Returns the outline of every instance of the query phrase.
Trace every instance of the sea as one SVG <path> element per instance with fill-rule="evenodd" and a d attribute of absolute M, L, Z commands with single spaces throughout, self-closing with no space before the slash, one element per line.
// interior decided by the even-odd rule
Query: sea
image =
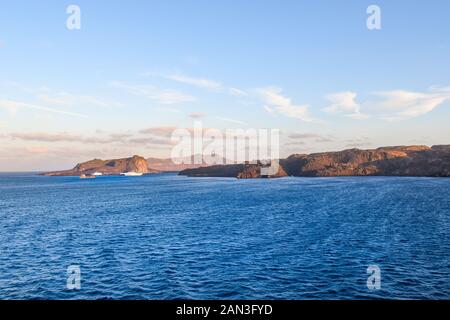
<path fill-rule="evenodd" d="M 290 177 L 275 179 L 192 178 L 171 173 L 157 174 L 138 177 L 101 177 L 83 180 L 76 177 L 47 177 L 32 173 L 1 173 L 0 178 L 0 299 L 298 299 L 450 299 L 450 178 L 382 177 L 346 177 L 312 178 Z"/>

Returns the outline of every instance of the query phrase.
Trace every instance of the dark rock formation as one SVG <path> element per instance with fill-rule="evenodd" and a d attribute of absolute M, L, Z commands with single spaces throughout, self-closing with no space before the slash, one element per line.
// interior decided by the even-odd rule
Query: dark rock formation
<path fill-rule="evenodd" d="M 193 176 L 200 177 L 238 177 L 239 174 L 244 171 L 246 165 L 240 164 L 233 164 L 231 165 L 215 165 L 207 167 L 203 167 L 190 169 L 186 169 L 180 172 L 179 175 Z"/>
<path fill-rule="evenodd" d="M 207 167 L 203 167 L 194 169 L 189 169 L 183 170 L 178 174 L 182 175 L 200 177 L 232 177 L 245 179 L 248 178 L 273 178 L 287 176 L 286 172 L 285 172 L 281 166 L 280 166 L 277 174 L 267 176 L 261 175 L 261 169 L 262 165 L 260 164 L 240 164 L 220 165 L 216 165 Z"/>
<path fill-rule="evenodd" d="M 337 152 L 329 152 L 310 154 L 295 154 L 279 161 L 280 167 L 278 174 L 273 177 L 290 176 L 321 177 L 332 176 L 414 176 L 450 177 L 450 145 L 432 146 L 408 146 L 386 147 L 370 150 L 351 149 Z M 262 165 L 242 165 L 232 165 L 214 166 L 180 171 L 180 175 L 193 176 L 203 176 L 249 178 L 259 178 Z"/>
<path fill-rule="evenodd" d="M 151 173 L 156 173 L 159 171 L 150 169 L 149 170 L 147 161 L 145 158 L 135 155 L 135 156 L 128 158 L 109 160 L 104 160 L 96 159 L 82 163 L 76 165 L 73 169 L 69 170 L 53 172 L 44 173 L 44 175 L 51 176 L 78 176 L 83 174 L 86 175 L 91 175 L 96 172 L 100 172 L 104 175 L 118 175 L 124 172 L 134 172 L 146 174 Z"/>

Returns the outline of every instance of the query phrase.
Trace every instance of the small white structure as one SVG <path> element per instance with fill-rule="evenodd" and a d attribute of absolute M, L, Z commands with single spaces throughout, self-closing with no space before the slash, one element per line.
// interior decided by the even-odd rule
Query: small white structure
<path fill-rule="evenodd" d="M 130 172 L 121 173 L 121 175 L 126 176 L 142 176 L 143 174 L 144 173 L 140 173 L 132 171 Z"/>
<path fill-rule="evenodd" d="M 101 176 L 104 174 L 100 172 L 95 172 L 91 175 L 96 176 Z"/>

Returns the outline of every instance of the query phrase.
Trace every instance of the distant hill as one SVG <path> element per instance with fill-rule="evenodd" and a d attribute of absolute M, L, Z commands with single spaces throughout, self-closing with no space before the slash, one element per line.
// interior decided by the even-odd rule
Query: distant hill
<path fill-rule="evenodd" d="M 180 164 L 176 164 L 170 159 L 148 158 L 147 157 L 148 166 L 153 169 L 164 172 L 176 172 L 181 171 L 185 169 L 188 169 L 197 168 L 202 166 L 206 166 L 206 164 Z M 189 161 L 184 162 L 188 163 L 190 162 Z M 193 162 L 192 160 L 190 163 L 194 163 Z"/>
<path fill-rule="evenodd" d="M 307 154 L 294 154 L 285 159 L 280 159 L 280 165 L 278 173 L 271 177 L 293 176 L 316 177 L 343 176 L 418 176 L 441 177 L 450 177 L 450 145 L 432 146 L 410 146 L 382 147 L 377 149 L 367 150 L 351 149 L 342 151 Z M 182 170 L 179 174 L 194 177 L 225 177 L 248 178 L 261 178 L 261 164 L 232 164 Z"/>
<path fill-rule="evenodd" d="M 147 158 L 147 161 L 150 168 L 165 172 L 178 172 L 187 169 L 193 169 L 201 167 L 205 167 L 210 166 L 206 162 L 202 161 L 202 163 L 198 164 L 194 164 L 194 155 L 189 157 L 181 158 L 176 159 L 176 162 L 180 162 L 182 164 L 177 164 L 171 159 Z M 222 163 L 227 163 L 223 157 Z"/>

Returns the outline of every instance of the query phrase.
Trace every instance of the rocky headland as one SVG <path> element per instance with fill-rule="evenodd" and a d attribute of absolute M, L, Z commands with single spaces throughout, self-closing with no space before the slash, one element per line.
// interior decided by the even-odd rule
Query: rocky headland
<path fill-rule="evenodd" d="M 133 172 L 145 174 L 156 173 L 160 171 L 150 168 L 146 159 L 140 156 L 135 155 L 134 157 L 127 158 L 108 160 L 95 159 L 82 163 L 77 164 L 73 169 L 61 171 L 49 172 L 42 174 L 48 176 L 79 176 L 83 175 L 90 176 L 97 172 L 101 173 L 104 175 L 119 175 L 125 172 Z"/>
<path fill-rule="evenodd" d="M 450 145 L 430 146 L 407 146 L 385 147 L 368 150 L 352 149 L 335 152 L 328 152 L 309 154 L 294 154 L 285 159 L 280 159 L 278 173 L 272 176 L 261 176 L 261 163 L 253 164 L 242 164 L 220 165 L 183 170 L 178 174 L 193 177 L 220 177 L 253 178 L 293 176 L 310 177 L 355 176 L 415 176 L 438 177 L 450 177 Z"/>

